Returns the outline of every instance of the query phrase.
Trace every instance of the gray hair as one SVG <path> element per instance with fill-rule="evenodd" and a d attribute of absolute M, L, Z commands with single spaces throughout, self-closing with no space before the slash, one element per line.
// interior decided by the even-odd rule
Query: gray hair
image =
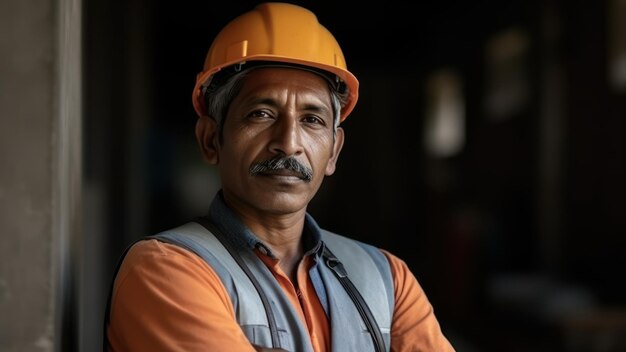
<path fill-rule="evenodd" d="M 230 105 L 234 99 L 240 92 L 246 77 L 249 72 L 255 68 L 252 68 L 235 73 L 231 76 L 222 85 L 210 85 L 204 92 L 205 103 L 207 115 L 215 120 L 218 124 L 220 144 L 223 142 L 223 127 Z M 334 85 L 329 82 L 328 86 L 329 88 L 332 108 L 333 108 L 334 117 L 333 135 L 335 135 L 340 123 L 341 109 L 345 106 L 348 96 L 347 88 L 345 92 L 339 92 Z M 328 77 L 320 75 L 328 81 Z"/>

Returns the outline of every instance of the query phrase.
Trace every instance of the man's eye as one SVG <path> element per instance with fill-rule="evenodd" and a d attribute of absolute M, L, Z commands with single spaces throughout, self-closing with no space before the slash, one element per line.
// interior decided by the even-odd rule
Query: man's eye
<path fill-rule="evenodd" d="M 261 110 L 257 110 L 248 114 L 248 117 L 251 118 L 271 118 L 271 116 L 268 112 Z"/>
<path fill-rule="evenodd" d="M 316 124 L 325 125 L 325 124 L 324 120 L 316 116 L 310 115 L 309 116 L 305 116 L 303 119 L 304 122 L 311 124 Z"/>

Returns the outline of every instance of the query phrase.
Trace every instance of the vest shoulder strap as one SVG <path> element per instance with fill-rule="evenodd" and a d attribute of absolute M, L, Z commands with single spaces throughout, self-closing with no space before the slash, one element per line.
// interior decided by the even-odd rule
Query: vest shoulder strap
<path fill-rule="evenodd" d="M 230 295 L 236 312 L 241 313 L 245 310 L 238 309 L 239 302 L 244 302 L 253 307 L 263 307 L 262 301 L 253 284 L 222 243 L 208 229 L 196 222 L 190 222 L 181 226 L 147 237 L 157 239 L 164 242 L 180 246 L 198 255 L 217 273 Z M 263 309 L 246 310 L 246 314 L 238 314 L 238 318 L 241 325 L 268 325 L 267 317 Z"/>
<path fill-rule="evenodd" d="M 382 332 L 386 333 L 390 331 L 395 299 L 393 281 L 390 264 L 382 252 L 374 246 L 327 231 L 323 230 L 323 240 L 343 265 L 350 279 L 368 304 L 377 321 Z"/>

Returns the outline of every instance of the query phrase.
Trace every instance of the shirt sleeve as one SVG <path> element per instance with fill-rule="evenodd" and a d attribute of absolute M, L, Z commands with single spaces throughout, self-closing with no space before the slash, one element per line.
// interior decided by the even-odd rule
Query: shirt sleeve
<path fill-rule="evenodd" d="M 152 240 L 137 242 L 127 254 L 115 280 L 111 304 L 110 321 L 107 331 L 112 351 L 184 351 L 189 352 L 222 350 L 226 348 L 230 351 L 253 352 L 254 349 L 243 333 L 236 321 L 234 310 L 229 296 L 216 273 L 198 256 L 177 246 Z"/>
<path fill-rule="evenodd" d="M 391 333 L 391 351 L 398 352 L 418 351 L 427 352 L 454 352 L 454 349 L 441 330 L 440 325 L 434 313 L 433 308 L 421 286 L 404 261 L 387 251 L 382 250 L 389 260 L 393 276 L 395 292 L 395 303 Z"/>

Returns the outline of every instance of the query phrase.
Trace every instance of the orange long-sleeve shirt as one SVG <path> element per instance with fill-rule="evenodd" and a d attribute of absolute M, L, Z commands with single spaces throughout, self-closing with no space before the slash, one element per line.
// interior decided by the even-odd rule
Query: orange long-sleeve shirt
<path fill-rule="evenodd" d="M 121 267 L 114 284 L 110 315 L 110 324 L 107 330 L 111 351 L 183 351 L 188 352 L 205 351 L 253 352 L 254 348 L 246 338 L 236 321 L 236 315 L 228 293 L 215 272 L 204 260 L 193 253 L 177 246 L 152 240 L 138 242 L 130 249 Z M 391 330 L 391 351 L 430 351 L 444 352 L 455 351 L 442 332 L 431 305 L 417 280 L 402 260 L 387 251 L 383 251 L 390 262 L 395 291 L 395 305 Z M 330 328 L 328 320 L 308 275 L 308 270 L 312 264 L 311 257 L 305 257 L 298 269 L 296 286 L 292 283 L 279 267 L 277 260 L 257 251 L 258 255 L 273 273 L 308 329 L 314 352 L 330 351 Z"/>

